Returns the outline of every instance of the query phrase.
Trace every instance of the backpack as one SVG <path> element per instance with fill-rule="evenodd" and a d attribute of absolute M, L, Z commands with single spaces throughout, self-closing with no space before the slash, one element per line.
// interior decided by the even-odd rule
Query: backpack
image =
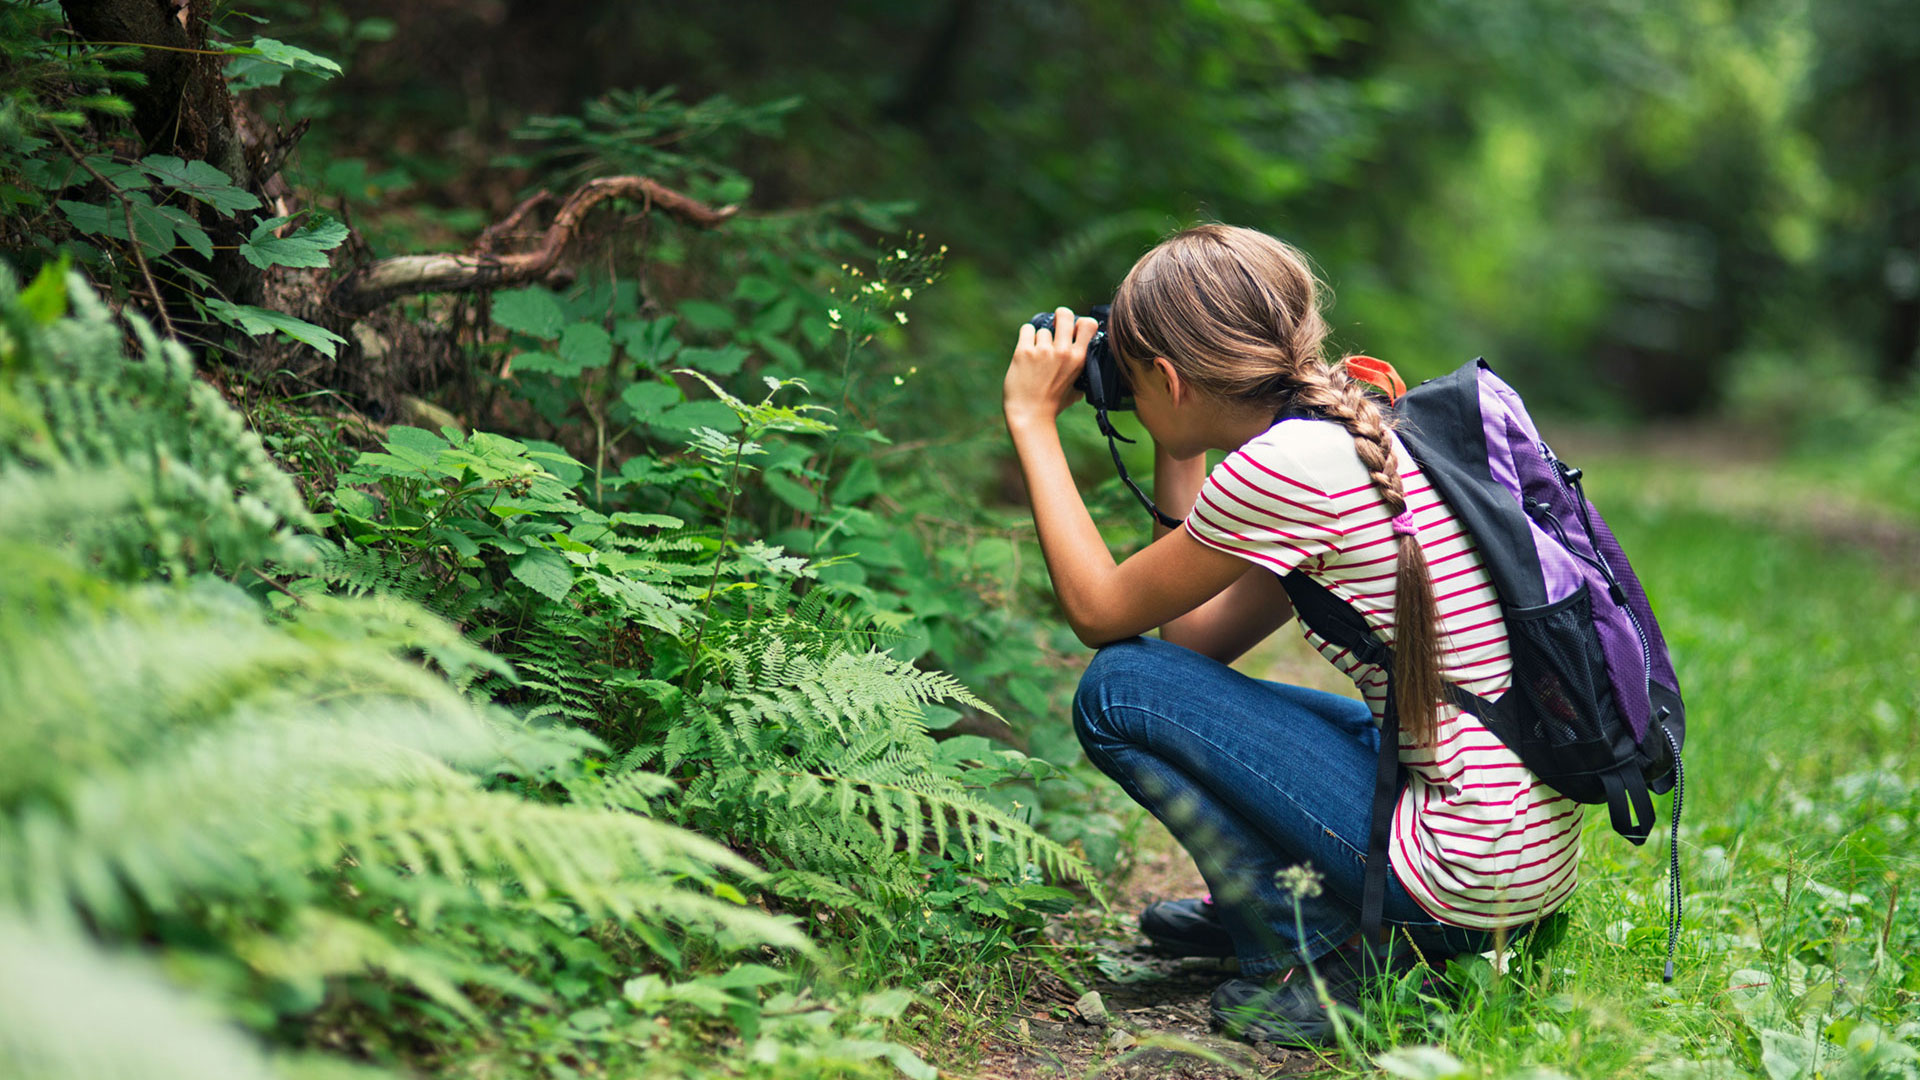
<path fill-rule="evenodd" d="M 1607 805 L 1614 830 L 1636 844 L 1644 843 L 1654 827 L 1653 795 L 1673 790 L 1668 951 L 1664 977 L 1670 983 L 1682 909 L 1677 841 L 1684 791 L 1684 707 L 1671 660 L 1643 589 L 1613 533 L 1583 493 L 1580 470 L 1561 461 L 1543 441 L 1518 394 L 1481 359 L 1407 391 L 1390 367 L 1369 357 L 1349 360 L 1350 373 L 1385 390 L 1401 442 L 1475 542 L 1504 609 L 1511 651 L 1512 686 L 1495 702 L 1449 687 L 1456 705 L 1475 716 L 1544 782 L 1576 802 Z M 1391 652 L 1354 609 L 1298 569 L 1282 578 L 1297 615 L 1315 634 L 1389 673 L 1362 908 L 1362 934 L 1378 941 L 1385 893 L 1388 833 L 1401 779 Z M 1280 419 L 1318 418 L 1296 410 Z"/>

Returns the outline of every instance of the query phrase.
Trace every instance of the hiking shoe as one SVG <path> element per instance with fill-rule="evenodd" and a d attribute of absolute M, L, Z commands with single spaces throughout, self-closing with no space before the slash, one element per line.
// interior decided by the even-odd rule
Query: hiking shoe
<path fill-rule="evenodd" d="M 1213 1029 L 1256 1043 L 1307 1046 L 1330 1044 L 1334 1039 L 1334 1023 L 1306 968 L 1294 967 L 1269 980 L 1232 979 L 1221 984 L 1212 995 L 1209 1012 Z M 1383 963 L 1379 950 L 1353 946 L 1338 949 L 1315 962 L 1331 1002 L 1358 1015 L 1361 995 L 1368 980 L 1383 975 L 1399 975 L 1411 970 L 1416 963 L 1401 950 Z"/>
<path fill-rule="evenodd" d="M 1231 979 L 1218 986 L 1210 998 L 1209 1009 L 1212 1029 L 1252 1042 L 1297 1046 L 1327 1045 L 1334 1041 L 1334 1024 L 1306 968 L 1295 966 L 1272 980 Z M 1358 1013 L 1362 978 L 1345 963 L 1321 964 L 1329 1000 L 1337 1007 L 1344 1007 Z"/>
<path fill-rule="evenodd" d="M 1139 921 L 1141 931 L 1150 941 L 1155 951 L 1167 956 L 1184 957 L 1233 957 L 1236 951 L 1231 936 L 1219 920 L 1211 898 L 1191 898 L 1154 903 L 1142 911 Z"/>

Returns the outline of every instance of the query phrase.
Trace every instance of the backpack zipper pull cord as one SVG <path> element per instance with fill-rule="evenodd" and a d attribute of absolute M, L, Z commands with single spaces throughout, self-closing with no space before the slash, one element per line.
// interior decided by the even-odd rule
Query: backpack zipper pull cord
<path fill-rule="evenodd" d="M 1672 983 L 1674 975 L 1674 959 L 1683 913 L 1683 894 L 1681 885 L 1678 843 L 1684 796 L 1684 769 L 1679 748 L 1670 730 L 1663 723 L 1660 727 L 1672 753 L 1676 780 L 1671 810 L 1670 845 L 1670 921 L 1668 946 L 1663 982 Z"/>

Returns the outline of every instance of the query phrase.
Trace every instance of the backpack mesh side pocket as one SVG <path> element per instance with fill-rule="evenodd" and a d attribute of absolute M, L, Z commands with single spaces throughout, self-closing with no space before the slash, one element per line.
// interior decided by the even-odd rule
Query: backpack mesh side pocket
<path fill-rule="evenodd" d="M 1544 751 L 1564 751 L 1574 746 L 1611 743 L 1610 732 L 1618 723 L 1616 706 L 1592 614 L 1592 601 L 1585 583 L 1566 598 L 1546 606 L 1506 609 L 1512 670 L 1512 693 L 1519 693 L 1529 707 L 1506 711 L 1517 723 L 1520 739 Z"/>

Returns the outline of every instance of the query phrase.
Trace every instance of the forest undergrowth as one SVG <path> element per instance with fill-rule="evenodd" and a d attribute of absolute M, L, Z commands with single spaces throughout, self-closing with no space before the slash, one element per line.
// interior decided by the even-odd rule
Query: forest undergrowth
<path fill-rule="evenodd" d="M 1689 903 L 1675 983 L 1661 983 L 1667 852 L 1590 835 L 1583 887 L 1556 932 L 1500 967 L 1472 957 L 1448 966 L 1458 998 L 1389 987 L 1326 1056 L 1181 1051 L 1204 1031 L 1148 1024 L 1165 997 L 1202 1019 L 1209 972 L 1154 967 L 1131 950 L 1143 865 L 1176 882 L 1150 824 L 1082 761 L 1064 708 L 1085 655 L 1057 617 L 993 409 L 1008 333 L 1031 309 L 1106 286 L 1094 261 L 1167 223 L 1145 209 L 1090 222 L 1005 284 L 910 228 L 911 206 L 851 197 L 760 207 L 754 175 L 802 103 L 618 89 L 469 142 L 457 160 L 381 141 L 418 118 L 339 82 L 397 26 L 332 4 L 184 5 L 153 42 L 88 39 L 87 6 L 34 0 L 0 12 L 0 1074 L 23 1077 L 855 1077 L 1300 1071 L 1417 1078 L 1920 1076 L 1912 878 L 1920 801 L 1913 580 L 1834 540 L 1864 504 L 1829 501 L 1819 529 L 1775 508 L 1814 486 L 1712 485 L 1655 458 L 1615 455 L 1588 474 L 1658 603 L 1692 712 L 1683 868 Z M 1088 422 L 1066 433 L 1096 517 L 1121 549 L 1146 535 Z M 1920 445 L 1904 405 L 1867 402 L 1879 438 L 1855 488 L 1894 488 Z M 1074 1003 L 1101 987 L 1142 1010 L 1094 1033 Z M 1909 494 L 1872 527 L 1907 545 Z M 1094 1038 L 1037 1047 L 1038 1023 Z"/>

